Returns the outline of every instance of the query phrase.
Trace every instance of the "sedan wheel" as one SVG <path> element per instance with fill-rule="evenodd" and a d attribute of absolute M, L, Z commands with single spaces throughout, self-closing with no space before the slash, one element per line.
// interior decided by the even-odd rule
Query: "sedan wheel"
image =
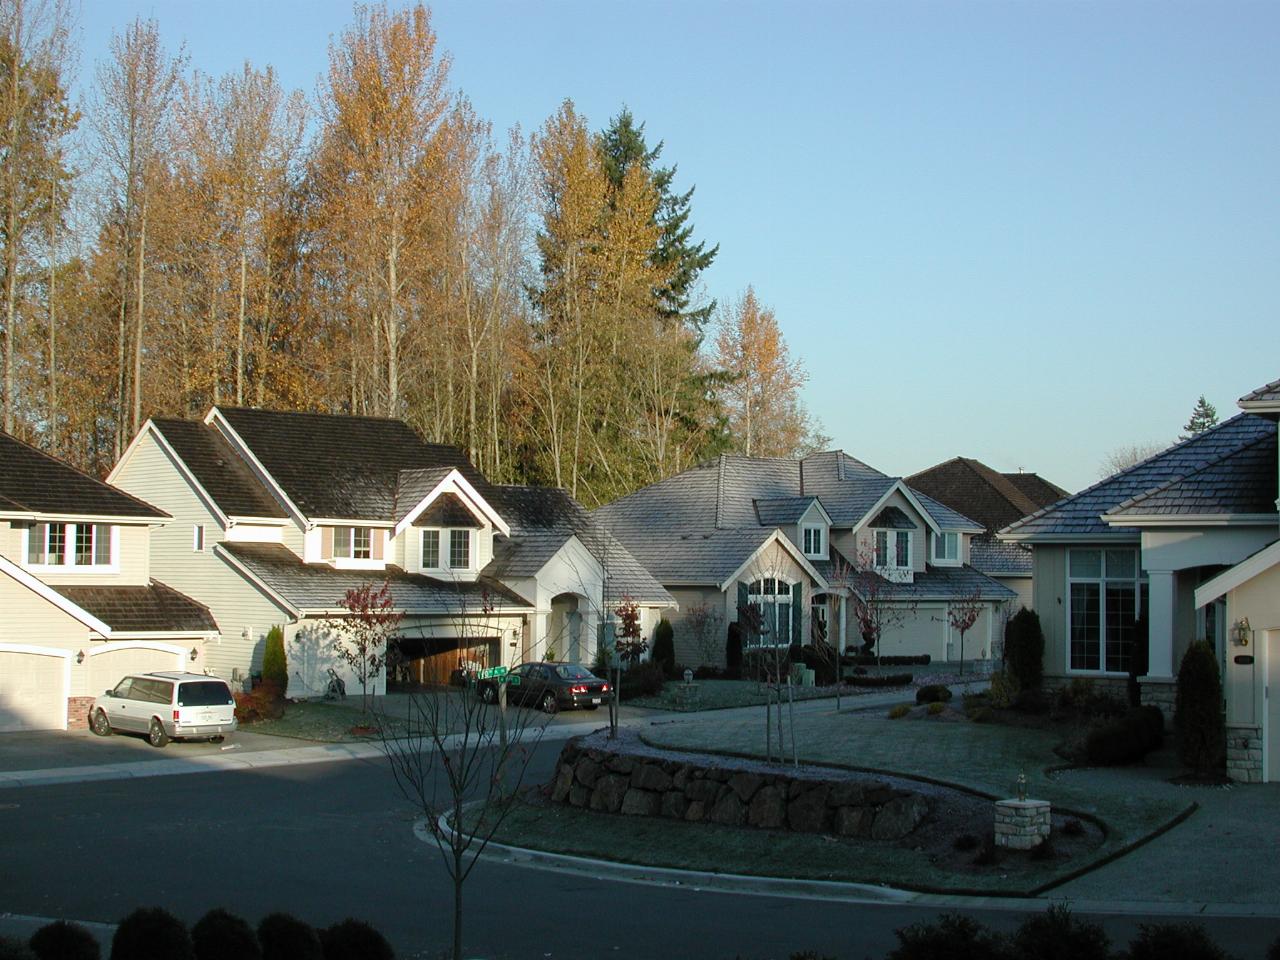
<path fill-rule="evenodd" d="M 91 720 L 91 728 L 93 733 L 102 737 L 110 736 L 113 732 L 109 721 L 103 710 L 99 709 L 93 713 Z"/>
<path fill-rule="evenodd" d="M 170 739 L 159 720 L 153 719 L 151 722 L 148 734 L 148 741 L 150 745 L 156 748 L 162 748 L 167 745 Z"/>
<path fill-rule="evenodd" d="M 541 710 L 547 714 L 555 714 L 558 710 L 558 704 L 554 693 L 548 691 L 543 697 L 539 705 Z"/>

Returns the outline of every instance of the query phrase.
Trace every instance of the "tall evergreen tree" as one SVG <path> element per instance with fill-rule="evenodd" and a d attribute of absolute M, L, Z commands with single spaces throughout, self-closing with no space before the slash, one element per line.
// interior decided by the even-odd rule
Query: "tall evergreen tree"
<path fill-rule="evenodd" d="M 1202 433 L 1215 426 L 1220 421 L 1215 407 L 1207 401 L 1203 393 L 1199 398 L 1188 422 L 1183 428 L 1183 433 L 1178 439 L 1187 440 Z"/>

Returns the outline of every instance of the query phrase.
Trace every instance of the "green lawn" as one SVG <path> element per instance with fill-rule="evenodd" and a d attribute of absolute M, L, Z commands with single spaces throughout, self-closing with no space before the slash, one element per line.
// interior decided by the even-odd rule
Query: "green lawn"
<path fill-rule="evenodd" d="M 362 713 L 357 699 L 354 707 L 348 702 L 302 701 L 287 703 L 284 717 L 277 720 L 262 720 L 241 727 L 247 732 L 322 742 L 353 742 L 379 739 L 379 733 L 353 733 L 351 729 L 361 727 L 379 727 L 384 720 L 372 712 Z M 389 721 L 389 730 L 403 732 L 403 722 Z"/>

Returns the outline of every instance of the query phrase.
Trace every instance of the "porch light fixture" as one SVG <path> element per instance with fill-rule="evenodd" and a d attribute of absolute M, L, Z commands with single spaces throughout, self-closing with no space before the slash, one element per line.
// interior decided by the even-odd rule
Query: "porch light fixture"
<path fill-rule="evenodd" d="M 83 664 L 86 656 L 85 652 L 81 650 L 76 653 L 76 664 Z"/>
<path fill-rule="evenodd" d="M 1248 646 L 1251 630 L 1249 618 L 1245 617 L 1237 621 L 1233 628 L 1233 638 L 1238 646 Z"/>
<path fill-rule="evenodd" d="M 193 647 L 190 652 L 190 659 L 193 663 L 198 657 L 198 648 Z"/>

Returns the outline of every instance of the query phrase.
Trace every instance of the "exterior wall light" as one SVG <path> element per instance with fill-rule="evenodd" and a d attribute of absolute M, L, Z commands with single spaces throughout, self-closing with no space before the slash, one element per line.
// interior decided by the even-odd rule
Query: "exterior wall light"
<path fill-rule="evenodd" d="M 193 662 L 197 660 L 198 656 L 198 648 L 193 647 L 190 652 L 190 660 Z"/>
<path fill-rule="evenodd" d="M 1237 621 L 1233 628 L 1233 638 L 1238 646 L 1248 646 L 1250 638 L 1251 626 L 1248 618 L 1244 617 Z"/>
<path fill-rule="evenodd" d="M 85 651 L 81 650 L 76 653 L 76 664 L 83 664 L 86 657 Z"/>

